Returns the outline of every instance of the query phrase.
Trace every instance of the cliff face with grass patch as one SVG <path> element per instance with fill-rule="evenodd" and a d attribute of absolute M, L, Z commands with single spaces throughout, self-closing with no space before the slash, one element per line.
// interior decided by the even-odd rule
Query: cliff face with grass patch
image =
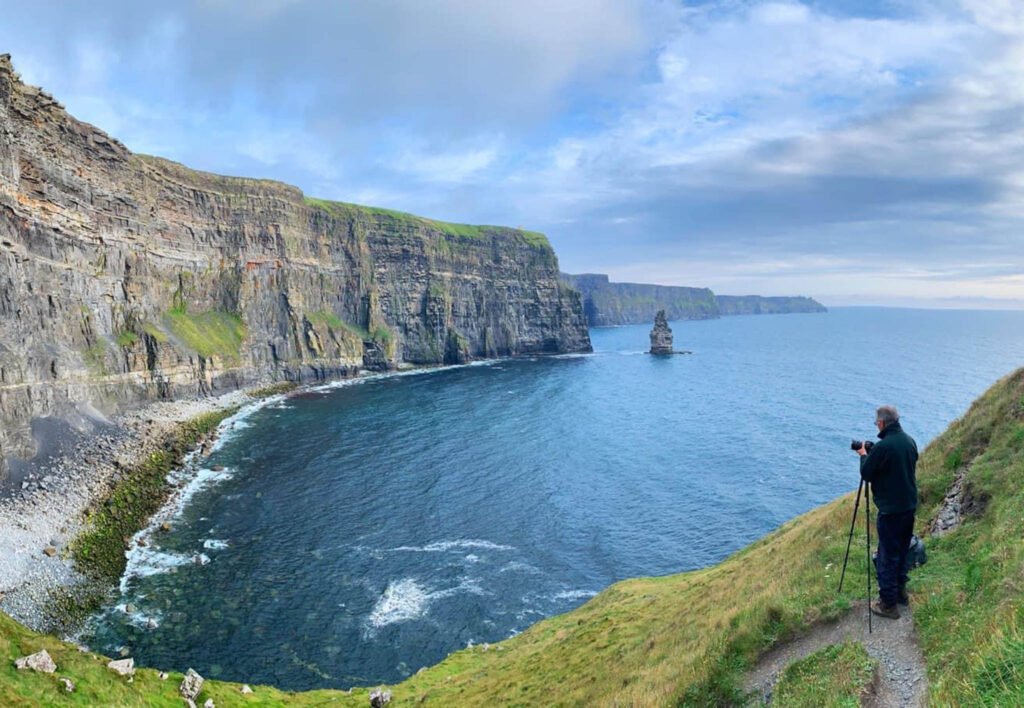
<path fill-rule="evenodd" d="M 109 412 L 125 401 L 205 393 L 267 379 L 314 380 L 350 374 L 361 368 L 385 370 L 403 364 L 442 364 L 506 355 L 587 351 L 590 347 L 579 295 L 559 282 L 556 255 L 543 235 L 509 228 L 448 224 L 397 212 L 306 198 L 298 189 L 281 183 L 204 174 L 162 159 L 136 155 L 97 128 L 73 119 L 50 95 L 20 82 L 7 55 L 0 57 L 0 424 L 0 457 L 32 454 L 29 422 L 36 416 L 94 416 L 94 409 Z"/>

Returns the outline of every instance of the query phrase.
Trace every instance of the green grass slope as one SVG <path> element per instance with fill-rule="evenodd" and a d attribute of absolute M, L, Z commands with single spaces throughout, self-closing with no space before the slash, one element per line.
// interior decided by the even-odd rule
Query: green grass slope
<path fill-rule="evenodd" d="M 728 705 L 741 702 L 740 679 L 762 651 L 814 624 L 841 615 L 864 590 L 856 582 L 841 597 L 835 593 L 853 504 L 852 494 L 800 516 L 712 568 L 672 576 L 635 579 L 616 584 L 573 612 L 545 620 L 506 642 L 463 650 L 391 688 L 397 704 L 467 705 Z M 917 531 L 923 535 L 957 472 L 965 469 L 971 512 L 959 530 L 929 542 L 929 564 L 913 573 L 911 589 L 916 621 L 928 667 L 932 705 L 1024 705 L 1024 638 L 1020 618 L 1024 587 L 1024 368 L 997 383 L 923 453 L 918 472 L 921 494 Z M 82 685 L 108 686 L 112 680 L 101 663 L 0 617 L 0 658 L 8 657 L 0 672 L 0 704 L 16 705 L 28 695 L 37 703 L 63 704 L 55 678 L 13 674 L 12 659 L 41 645 L 51 646 L 61 672 Z M 241 696 L 236 685 L 210 682 L 209 694 L 219 705 L 347 703 L 367 705 L 366 691 L 289 694 L 260 687 L 251 699 Z M 158 703 L 171 693 L 145 672 L 135 684 L 110 687 L 112 704 Z M 800 701 L 826 705 L 840 677 L 800 687 Z M 861 656 L 839 654 L 817 657 L 818 666 L 867 666 Z M 854 554 L 848 573 L 861 578 L 866 570 L 863 554 Z M 851 454 L 851 488 L 856 484 L 856 462 Z"/>

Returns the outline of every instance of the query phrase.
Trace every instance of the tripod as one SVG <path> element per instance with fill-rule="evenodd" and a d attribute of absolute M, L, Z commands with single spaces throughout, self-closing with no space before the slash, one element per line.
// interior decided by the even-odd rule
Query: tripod
<path fill-rule="evenodd" d="M 862 489 L 865 497 L 866 552 L 867 566 L 867 596 L 868 624 L 869 634 L 872 630 L 871 603 L 871 565 L 870 516 L 870 491 L 869 484 L 861 479 L 858 489 L 851 524 L 846 552 L 843 565 L 839 587 L 839 593 L 842 589 L 854 533 Z"/>

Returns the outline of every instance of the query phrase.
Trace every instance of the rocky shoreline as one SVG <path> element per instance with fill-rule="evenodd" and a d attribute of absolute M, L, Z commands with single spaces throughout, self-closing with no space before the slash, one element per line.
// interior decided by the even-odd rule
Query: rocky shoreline
<path fill-rule="evenodd" d="M 249 393 L 236 390 L 216 397 L 153 403 L 115 417 L 94 434 L 80 439 L 63 454 L 31 466 L 21 482 L 0 501 L 0 610 L 36 631 L 54 631 L 54 599 L 61 590 L 75 587 L 87 580 L 74 566 L 70 545 L 85 530 L 89 512 L 105 502 L 125 475 L 171 444 L 185 424 L 201 416 L 253 404 L 260 400 L 260 391 Z"/>

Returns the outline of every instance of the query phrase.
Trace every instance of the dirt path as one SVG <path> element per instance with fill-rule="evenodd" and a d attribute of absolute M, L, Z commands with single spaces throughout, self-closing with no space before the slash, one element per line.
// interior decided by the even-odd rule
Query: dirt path
<path fill-rule="evenodd" d="M 880 708 L 923 707 L 925 703 L 927 680 L 923 657 L 918 646 L 911 613 L 908 608 L 901 607 L 901 619 L 892 620 L 874 616 L 872 620 L 872 633 L 868 634 L 866 606 L 862 601 L 836 623 L 818 626 L 798 638 L 767 653 L 746 677 L 744 687 L 747 692 L 755 692 L 768 701 L 777 680 L 787 665 L 827 646 L 847 641 L 859 641 L 871 656 L 879 661 L 879 678 L 875 697 L 870 705 Z"/>

